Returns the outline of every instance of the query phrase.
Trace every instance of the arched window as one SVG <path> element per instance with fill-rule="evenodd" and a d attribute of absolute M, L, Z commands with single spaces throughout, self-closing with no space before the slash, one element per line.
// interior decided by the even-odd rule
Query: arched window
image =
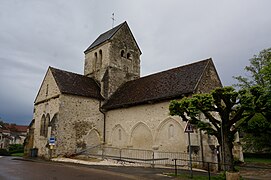
<path fill-rule="evenodd" d="M 127 53 L 127 59 L 131 59 L 131 54 L 129 53 Z"/>
<path fill-rule="evenodd" d="M 44 128 L 44 137 L 47 137 L 48 135 L 48 126 L 50 121 L 50 117 L 49 114 L 47 114 L 45 119 Z"/>
<path fill-rule="evenodd" d="M 124 50 L 122 50 L 121 53 L 121 57 L 124 57 Z"/>
<path fill-rule="evenodd" d="M 50 119 L 50 117 L 48 113 L 45 118 L 45 115 L 43 115 L 41 119 L 40 130 L 40 135 L 46 137 L 47 137 L 48 131 L 48 127 Z"/>
<path fill-rule="evenodd" d="M 123 68 L 125 72 L 128 72 L 129 70 L 128 66 L 124 65 Z"/>
<path fill-rule="evenodd" d="M 44 128 L 45 122 L 45 115 L 43 115 L 41 119 L 40 128 L 40 136 L 43 136 L 44 135 L 44 131 L 45 127 Z"/>
<path fill-rule="evenodd" d="M 102 50 L 100 48 L 99 53 L 99 68 L 103 67 L 102 66 L 102 61 L 103 55 L 102 54 Z"/>
<path fill-rule="evenodd" d="M 51 121 L 50 121 L 48 126 L 51 127 L 51 136 L 55 136 L 56 134 L 58 119 L 58 113 L 56 113 L 53 117 Z"/>
<path fill-rule="evenodd" d="M 96 51 L 94 54 L 94 59 L 93 63 L 94 71 L 96 71 L 97 67 L 97 65 L 98 55 Z"/>

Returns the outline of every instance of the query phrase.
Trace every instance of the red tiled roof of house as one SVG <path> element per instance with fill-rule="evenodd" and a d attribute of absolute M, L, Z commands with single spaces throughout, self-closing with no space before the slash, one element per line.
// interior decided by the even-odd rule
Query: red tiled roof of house
<path fill-rule="evenodd" d="M 16 128 L 18 132 L 27 132 L 27 130 L 28 126 L 20 125 L 16 125 L 15 128 Z"/>
<path fill-rule="evenodd" d="M 4 126 L 8 129 L 3 131 L 6 132 L 4 131 L 8 132 L 16 131 L 19 132 L 27 132 L 27 130 L 28 126 L 21 125 L 17 125 L 7 124 Z"/>

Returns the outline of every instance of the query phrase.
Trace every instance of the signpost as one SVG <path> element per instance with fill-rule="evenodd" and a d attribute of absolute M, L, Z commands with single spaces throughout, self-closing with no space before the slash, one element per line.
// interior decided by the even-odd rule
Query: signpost
<path fill-rule="evenodd" d="M 192 168 L 192 159 L 191 144 L 190 133 L 191 133 L 195 132 L 193 130 L 193 128 L 189 121 L 188 121 L 185 128 L 184 132 L 187 133 L 188 133 L 188 137 L 189 149 L 189 160 L 190 170 L 190 174 L 191 178 L 193 177 Z"/>
<path fill-rule="evenodd" d="M 54 149 L 55 143 L 55 137 L 50 137 L 49 140 L 50 151 L 49 149 L 50 153 L 50 160 L 52 157 L 52 150 Z"/>
<path fill-rule="evenodd" d="M 55 145 L 55 138 L 54 137 L 50 137 L 49 141 L 49 145 Z"/>

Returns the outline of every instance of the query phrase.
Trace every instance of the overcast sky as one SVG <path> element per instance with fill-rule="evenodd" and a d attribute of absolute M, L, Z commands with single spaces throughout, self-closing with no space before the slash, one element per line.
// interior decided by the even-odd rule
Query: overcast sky
<path fill-rule="evenodd" d="M 33 117 L 33 103 L 48 66 L 83 74 L 84 55 L 83 51 L 102 33 L 110 29 L 112 25 L 111 14 L 115 13 L 115 25 L 127 21 L 143 53 L 141 57 L 141 72 L 142 76 L 212 57 L 223 84 L 228 85 L 235 83 L 232 76 L 244 74 L 243 68 L 249 63 L 248 59 L 261 50 L 271 46 L 271 0 L 197 0 L 147 0 L 136 0 L 132 1 L 122 0 L 113 1 L 95 0 L 49 0 L 45 1 L 37 0 L 0 0 L 0 117 L 7 122 L 28 125 Z"/>

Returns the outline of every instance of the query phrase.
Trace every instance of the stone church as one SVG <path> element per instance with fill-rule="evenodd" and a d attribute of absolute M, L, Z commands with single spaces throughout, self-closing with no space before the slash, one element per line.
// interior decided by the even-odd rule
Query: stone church
<path fill-rule="evenodd" d="M 73 154 L 78 150 L 102 144 L 109 147 L 140 149 L 168 152 L 187 152 L 188 141 L 187 135 L 184 131 L 186 123 L 176 116 L 169 116 L 169 101 L 176 99 L 180 99 L 185 96 L 190 96 L 195 93 L 204 93 L 222 85 L 212 59 L 203 60 L 140 78 L 140 59 L 141 51 L 127 23 L 124 22 L 99 36 L 85 51 L 84 75 L 69 72 L 51 67 L 48 68 L 34 103 L 34 120 L 32 124 L 34 130 L 33 147 L 38 148 L 38 156 L 49 157 L 48 139 L 53 136 L 56 140 L 53 156 L 67 156 Z M 214 148 L 218 143 L 211 137 L 197 130 L 191 135 L 192 147 L 198 147 L 205 159 L 211 161 L 215 153 Z"/>

